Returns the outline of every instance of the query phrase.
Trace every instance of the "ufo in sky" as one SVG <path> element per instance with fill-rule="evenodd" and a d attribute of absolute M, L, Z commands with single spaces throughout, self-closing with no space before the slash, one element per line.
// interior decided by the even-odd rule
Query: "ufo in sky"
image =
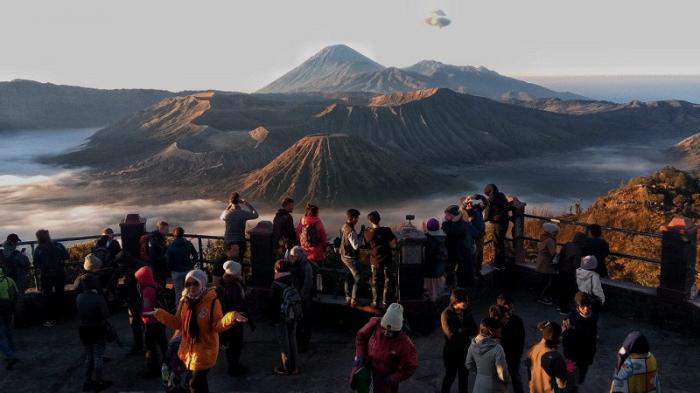
<path fill-rule="evenodd" d="M 431 26 L 441 28 L 445 27 L 451 24 L 451 21 L 443 10 L 435 10 L 425 19 L 425 23 Z"/>

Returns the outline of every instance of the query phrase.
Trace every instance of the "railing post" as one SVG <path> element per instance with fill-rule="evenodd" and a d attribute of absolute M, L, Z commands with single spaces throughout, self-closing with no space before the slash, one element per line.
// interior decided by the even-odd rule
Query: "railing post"
<path fill-rule="evenodd" d="M 252 286 L 269 288 L 272 284 L 274 275 L 274 259 L 272 239 L 272 222 L 268 221 L 260 221 L 254 228 L 250 230 L 251 273 L 251 280 Z"/>
<path fill-rule="evenodd" d="M 684 301 L 689 299 L 695 276 L 695 268 L 697 249 L 697 226 L 689 219 L 685 217 L 674 217 L 669 224 L 661 227 L 662 235 L 661 268 L 660 286 L 657 290 L 658 295 L 671 300 Z"/>
<path fill-rule="evenodd" d="M 526 262 L 526 256 L 524 244 L 525 226 L 525 211 L 526 203 L 521 201 L 516 197 L 513 196 L 509 197 L 511 204 L 513 207 L 513 224 L 512 233 L 514 256 L 515 263 L 522 264 Z"/>
<path fill-rule="evenodd" d="M 198 236 L 198 250 L 200 266 L 204 267 L 203 266 L 204 262 L 203 248 L 202 237 L 200 236 Z"/>

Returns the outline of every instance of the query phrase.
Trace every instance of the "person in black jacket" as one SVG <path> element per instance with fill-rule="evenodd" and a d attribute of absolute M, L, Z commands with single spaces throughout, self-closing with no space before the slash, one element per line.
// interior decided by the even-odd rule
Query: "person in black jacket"
<path fill-rule="evenodd" d="M 83 282 L 83 293 L 79 294 L 76 300 L 78 312 L 81 321 L 79 329 L 79 336 L 85 350 L 85 380 L 82 391 L 101 391 L 111 386 L 112 382 L 102 379 L 103 369 L 103 360 L 106 343 L 106 326 L 109 313 L 105 298 L 98 292 L 99 282 L 96 275 L 89 275 Z"/>
<path fill-rule="evenodd" d="M 596 224 L 592 224 L 588 228 L 591 237 L 588 238 L 584 247 L 583 255 L 591 255 L 595 256 L 598 263 L 595 270 L 600 276 L 602 278 L 608 277 L 608 273 L 605 260 L 610 253 L 609 245 L 608 242 L 601 238 L 602 234 L 602 229 L 600 225 Z"/>
<path fill-rule="evenodd" d="M 128 354 L 137 355 L 142 354 L 144 346 L 143 325 L 141 318 L 142 303 L 135 276 L 135 272 L 143 266 L 143 263 L 135 258 L 124 249 L 116 255 L 115 262 L 115 268 L 114 275 L 111 281 L 118 298 L 127 304 L 128 317 L 133 337 L 133 346 Z"/>
<path fill-rule="evenodd" d="M 494 250 L 495 255 L 494 260 L 494 268 L 504 268 L 506 261 L 505 241 L 509 223 L 509 205 L 506 196 L 500 192 L 495 184 L 489 184 L 484 188 L 484 193 L 489 201 L 484 212 L 484 221 L 491 223 L 491 230 L 493 238 Z"/>
<path fill-rule="evenodd" d="M 456 286 L 463 288 L 473 284 L 474 276 L 474 266 L 473 262 L 474 258 L 474 237 L 478 235 L 478 231 L 470 222 L 464 221 L 457 205 L 451 205 L 444 210 L 445 218 L 441 227 L 446 236 L 445 245 L 447 251 L 448 261 L 446 271 L 446 285 L 454 287 L 456 282 Z"/>
<path fill-rule="evenodd" d="M 372 274 L 371 279 L 372 300 L 371 307 L 377 307 L 382 310 L 394 301 L 396 289 L 395 284 L 396 278 L 395 267 L 393 263 L 392 248 L 396 246 L 396 238 L 391 228 L 380 226 L 381 215 L 376 211 L 372 211 L 367 216 L 372 226 L 364 231 L 364 241 L 369 244 L 371 249 L 370 260 Z"/>
<path fill-rule="evenodd" d="M 179 303 L 184 287 L 185 278 L 188 272 L 192 270 L 199 257 L 197 251 L 192 243 L 184 237 L 185 230 L 181 227 L 176 227 L 173 231 L 174 240 L 168 248 L 165 254 L 167 263 L 168 270 L 171 271 L 171 277 L 175 293 L 176 305 Z"/>
<path fill-rule="evenodd" d="M 148 247 L 149 259 L 148 263 L 153 270 L 156 282 L 165 288 L 168 273 L 166 257 L 167 245 L 166 237 L 169 231 L 169 224 L 164 221 L 159 221 L 156 225 L 156 229 L 149 234 L 148 243 Z"/>
<path fill-rule="evenodd" d="M 245 288 L 241 280 L 242 266 L 240 263 L 233 261 L 227 261 L 223 266 L 224 273 L 218 289 L 223 311 L 225 313 L 232 311 L 239 313 L 247 317 L 249 315 Z M 221 343 L 226 346 L 225 352 L 228 365 L 228 374 L 232 376 L 241 376 L 247 374 L 249 369 L 240 362 L 243 344 L 244 334 L 244 324 L 234 324 L 230 329 L 220 333 Z M 254 329 L 254 325 L 250 319 L 248 321 L 252 329 Z"/>
<path fill-rule="evenodd" d="M 523 353 L 525 342 L 525 333 L 524 322 L 518 315 L 514 314 L 514 310 L 513 299 L 506 294 L 502 294 L 497 297 L 497 304 L 500 310 L 502 327 L 501 344 L 505 353 L 512 385 L 515 393 L 524 393 L 522 379 L 520 373 L 521 360 Z"/>
<path fill-rule="evenodd" d="M 471 306 L 469 297 L 463 289 L 456 289 L 452 291 L 450 299 L 450 305 L 441 313 L 441 324 L 442 330 L 445 336 L 445 344 L 443 350 L 443 358 L 445 369 L 445 376 L 443 380 L 441 393 L 449 393 L 456 376 L 458 379 L 458 388 L 460 393 L 466 393 L 468 390 L 468 371 L 465 364 L 467 353 L 470 343 L 471 337 L 477 334 L 478 328 L 476 323 L 471 313 Z"/>
<path fill-rule="evenodd" d="M 282 202 L 281 208 L 277 212 L 273 220 L 273 232 L 272 239 L 276 258 L 283 258 L 286 251 L 299 244 L 293 220 L 292 213 L 294 209 L 294 200 L 290 198 L 285 198 Z"/>
<path fill-rule="evenodd" d="M 276 374 L 285 375 L 299 374 L 297 359 L 298 355 L 296 331 L 297 327 L 297 320 L 286 321 L 281 311 L 284 300 L 284 292 L 286 288 L 294 286 L 294 277 L 291 272 L 291 263 L 285 260 L 281 259 L 275 263 L 275 274 L 272 286 L 272 296 L 269 307 L 269 314 L 271 321 L 277 328 L 280 347 L 280 365 L 273 370 Z"/>
<path fill-rule="evenodd" d="M 36 237 L 38 242 L 38 246 L 34 252 L 33 259 L 35 267 L 40 270 L 41 282 L 41 290 L 44 300 L 47 312 L 47 318 L 44 326 L 51 327 L 60 319 L 62 312 L 63 298 L 65 282 L 65 270 L 64 272 L 65 261 L 69 258 L 69 254 L 63 245 L 57 242 L 52 241 L 48 230 L 43 229 L 36 231 Z"/>
<path fill-rule="evenodd" d="M 588 369 L 592 363 L 596 352 L 597 340 L 597 327 L 598 315 L 592 311 L 592 300 L 588 294 L 579 291 L 575 296 L 576 310 L 571 312 L 566 320 L 563 321 L 562 326 L 563 330 L 562 341 L 564 356 L 568 362 L 573 362 L 575 365 L 575 371 L 569 373 L 568 385 L 573 392 L 576 384 L 582 384 L 585 380 Z"/>

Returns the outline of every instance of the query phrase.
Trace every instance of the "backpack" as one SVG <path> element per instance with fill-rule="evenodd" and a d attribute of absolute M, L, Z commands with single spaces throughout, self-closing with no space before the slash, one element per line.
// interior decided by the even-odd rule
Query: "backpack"
<path fill-rule="evenodd" d="M 7 276 L 11 278 L 16 281 L 18 277 L 17 267 L 15 257 L 19 252 L 15 250 L 9 257 L 6 257 L 2 251 L 0 251 L 0 267 L 5 274 Z"/>
<path fill-rule="evenodd" d="M 155 289 L 156 293 L 156 303 L 155 307 L 162 309 L 172 314 L 176 312 L 176 303 L 174 291 L 170 289 L 159 286 L 148 286 L 146 288 L 151 288 Z M 139 290 L 139 294 L 142 294 L 141 290 Z"/>
<path fill-rule="evenodd" d="M 5 315 L 14 313 L 16 304 L 18 299 L 18 291 L 17 287 L 12 279 L 6 276 L 2 276 L 0 279 L 0 315 Z"/>
<path fill-rule="evenodd" d="M 313 247 L 317 246 L 320 242 L 318 231 L 315 224 L 305 224 L 302 228 L 302 235 L 300 240 L 302 244 L 302 246 L 306 248 Z"/>
<path fill-rule="evenodd" d="M 146 233 L 141 235 L 139 239 L 139 255 L 140 259 L 144 262 L 150 262 L 150 233 Z"/>
<path fill-rule="evenodd" d="M 182 338 L 178 336 L 175 337 L 169 342 L 167 351 L 164 355 L 165 359 L 161 369 L 162 384 L 166 393 L 190 393 L 189 380 L 191 375 L 184 363 L 178 356 L 178 351 Z"/>
<path fill-rule="evenodd" d="M 291 322 L 300 320 L 303 315 L 301 300 L 301 297 L 297 289 L 292 285 L 286 285 L 279 282 L 275 282 L 282 290 L 282 300 L 280 308 L 280 312 L 283 320 L 286 322 Z"/>

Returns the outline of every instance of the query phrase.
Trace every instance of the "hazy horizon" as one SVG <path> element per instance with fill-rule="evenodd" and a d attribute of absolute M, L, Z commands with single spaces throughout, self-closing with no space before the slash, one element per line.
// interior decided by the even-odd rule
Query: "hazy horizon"
<path fill-rule="evenodd" d="M 327 45 L 345 43 L 386 66 L 406 67 L 426 58 L 450 64 L 484 66 L 507 76 L 530 75 L 696 75 L 700 67 L 700 55 L 695 38 L 695 17 L 700 9 L 700 3 L 679 0 L 673 8 L 661 3 L 623 0 L 612 3 L 597 0 L 580 4 L 547 0 L 526 3 L 517 1 L 470 3 L 454 0 L 372 2 L 364 0 L 342 5 L 321 1 L 294 2 L 250 1 L 202 4 L 180 1 L 97 3 L 81 0 L 68 3 L 34 0 L 5 4 L 0 33 L 9 38 L 3 42 L 4 61 L 0 66 L 0 80 L 25 79 L 99 88 L 151 88 L 175 91 L 212 89 L 247 92 L 259 89 Z M 453 23 L 441 29 L 425 25 L 424 18 L 435 9 L 444 10 Z M 634 10 L 634 18 L 626 17 Z"/>

